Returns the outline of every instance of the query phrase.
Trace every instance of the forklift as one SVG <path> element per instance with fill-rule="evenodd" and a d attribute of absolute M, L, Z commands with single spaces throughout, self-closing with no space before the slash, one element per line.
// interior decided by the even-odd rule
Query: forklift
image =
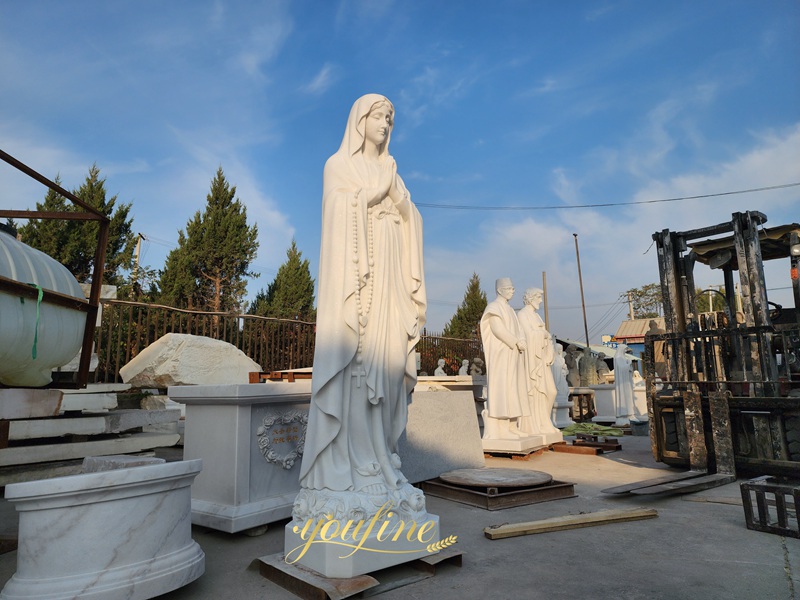
<path fill-rule="evenodd" d="M 646 379 L 651 446 L 655 460 L 676 467 L 689 467 L 688 471 L 605 491 L 609 493 L 682 493 L 718 486 L 735 480 L 737 473 L 765 476 L 800 478 L 800 233 L 798 222 L 766 228 L 767 216 L 758 211 L 734 212 L 730 221 L 703 228 L 679 232 L 663 229 L 652 236 L 657 249 L 665 328 L 646 334 L 643 366 Z M 783 307 L 768 300 L 763 262 L 789 258 L 788 278 L 793 291 L 794 309 Z M 725 286 L 720 290 L 696 290 L 694 270 L 697 263 L 722 271 Z M 701 294 L 716 294 L 723 300 L 724 309 L 698 314 L 698 300 Z"/>

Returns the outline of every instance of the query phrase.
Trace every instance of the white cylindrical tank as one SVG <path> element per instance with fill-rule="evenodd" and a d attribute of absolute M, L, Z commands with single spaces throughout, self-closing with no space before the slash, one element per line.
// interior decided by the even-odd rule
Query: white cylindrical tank
<path fill-rule="evenodd" d="M 0 289 L 0 384 L 13 387 L 41 387 L 50 383 L 52 370 L 69 362 L 80 351 L 86 320 L 86 313 L 20 296 L 10 291 Z M 0 275 L 25 284 L 35 284 L 45 290 L 53 291 L 81 299 L 85 298 L 79 283 L 66 267 L 47 255 L 17 240 L 7 229 L 0 227 Z"/>

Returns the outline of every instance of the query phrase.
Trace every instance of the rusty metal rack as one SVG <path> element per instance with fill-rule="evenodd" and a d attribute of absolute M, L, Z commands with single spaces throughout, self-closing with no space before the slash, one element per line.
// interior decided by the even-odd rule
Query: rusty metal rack
<path fill-rule="evenodd" d="M 50 290 L 43 290 L 42 302 L 56 304 L 86 313 L 86 321 L 78 371 L 75 380 L 71 382 L 62 381 L 52 384 L 62 388 L 84 388 L 88 382 L 96 320 L 100 303 L 100 295 L 109 235 L 110 219 L 98 210 L 5 152 L 0 149 L 0 159 L 68 199 L 76 206 L 76 210 L 61 212 L 53 212 L 22 210 L 0 210 L 0 218 L 41 219 L 95 221 L 98 225 L 98 239 L 94 256 L 90 295 L 87 301 L 70 297 Z M 0 290 L 21 296 L 37 299 L 37 290 L 26 283 L 0 277 Z"/>
<path fill-rule="evenodd" d="M 269 372 L 249 372 L 249 383 L 263 383 L 269 381 L 283 381 L 292 383 L 296 380 L 305 379 L 311 379 L 313 374 L 309 371 L 273 371 Z"/>
<path fill-rule="evenodd" d="M 745 515 L 746 525 L 748 529 L 796 538 L 800 538 L 800 529 L 797 522 L 800 517 L 800 483 L 783 483 L 770 476 L 763 476 L 744 482 L 740 485 Z"/>
<path fill-rule="evenodd" d="M 581 446 L 599 448 L 605 451 L 614 451 L 621 450 L 622 446 L 616 438 L 607 437 L 603 437 L 596 435 L 578 433 L 576 436 L 576 440 L 573 441 L 573 446 Z"/>

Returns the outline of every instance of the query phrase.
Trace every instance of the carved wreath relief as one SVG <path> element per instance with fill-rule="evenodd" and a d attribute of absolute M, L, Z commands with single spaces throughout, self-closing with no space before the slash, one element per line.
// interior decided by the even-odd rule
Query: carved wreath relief
<path fill-rule="evenodd" d="M 262 424 L 256 431 L 259 449 L 267 462 L 276 464 L 287 470 L 291 469 L 297 460 L 302 457 L 304 448 L 308 419 L 308 415 L 305 411 L 293 410 L 280 414 L 269 414 L 264 417 Z M 273 446 L 278 445 L 285 447 L 286 443 L 293 445 L 293 450 L 282 457 Z"/>

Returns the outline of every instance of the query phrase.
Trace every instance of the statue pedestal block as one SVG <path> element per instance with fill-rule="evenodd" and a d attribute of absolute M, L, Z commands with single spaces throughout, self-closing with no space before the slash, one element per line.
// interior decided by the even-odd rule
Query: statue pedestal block
<path fill-rule="evenodd" d="M 617 419 L 616 414 L 615 386 L 612 384 L 591 385 L 590 387 L 594 392 L 594 399 L 596 414 L 591 420 L 596 423 L 604 423 L 611 424 L 615 423 Z"/>
<path fill-rule="evenodd" d="M 545 435 L 533 435 L 528 437 L 518 438 L 497 439 L 491 438 L 483 438 L 482 441 L 484 452 L 498 452 L 525 453 L 542 447 L 548 445 Z"/>
<path fill-rule="evenodd" d="M 617 426 L 624 426 L 629 424 L 629 418 L 616 416 L 619 411 L 617 404 L 616 391 L 614 384 L 592 385 L 591 388 L 594 392 L 597 415 L 591 420 L 596 423 L 604 423 L 613 424 Z M 640 419 L 647 419 L 647 408 L 646 391 L 644 387 L 636 387 L 634 390 L 634 402 L 635 416 Z"/>
<path fill-rule="evenodd" d="M 353 540 L 352 530 L 358 523 L 353 523 L 344 540 L 337 533 L 346 523 L 328 521 L 319 528 L 316 522 L 304 533 L 293 519 L 285 527 L 285 559 L 287 563 L 301 565 L 330 578 L 348 578 L 373 572 L 434 554 L 428 547 L 439 542 L 439 516 L 427 514 L 427 521 L 417 523 L 409 542 L 407 534 L 413 523 L 408 524 L 391 519 L 377 519 L 372 529 L 364 538 L 372 521 L 366 520 Z M 403 529 L 399 529 L 399 523 L 403 523 Z M 305 549 L 301 557 L 297 558 Z"/>
<path fill-rule="evenodd" d="M 192 523 L 230 533 L 251 529 L 291 516 L 293 502 L 299 490 L 299 470 L 305 435 L 311 390 L 311 379 L 299 379 L 294 382 L 273 382 L 254 384 L 172 386 L 168 389 L 170 399 L 186 405 L 184 459 L 202 458 L 204 467 L 192 486 Z"/>
<path fill-rule="evenodd" d="M 568 398 L 561 399 L 557 399 L 552 411 L 552 419 L 554 424 L 557 428 L 562 429 L 576 423 L 569 417 L 573 408 L 573 402 L 569 401 Z"/>
<path fill-rule="evenodd" d="M 559 431 L 554 432 L 549 432 L 537 434 L 544 438 L 544 444 L 548 446 L 555 443 L 559 443 L 564 441 L 563 434 Z"/>

